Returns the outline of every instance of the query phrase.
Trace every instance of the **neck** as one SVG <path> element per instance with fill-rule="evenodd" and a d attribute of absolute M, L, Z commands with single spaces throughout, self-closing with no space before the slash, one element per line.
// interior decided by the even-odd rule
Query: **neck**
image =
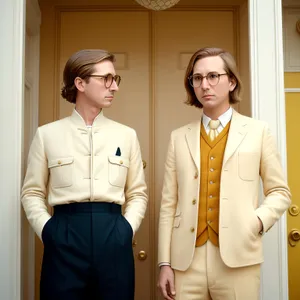
<path fill-rule="evenodd" d="M 80 101 L 78 104 L 76 101 L 76 110 L 81 116 L 85 122 L 86 125 L 92 125 L 95 119 L 101 111 L 102 110 L 96 107 L 87 107 L 83 105 L 81 105 Z"/>
<path fill-rule="evenodd" d="M 213 120 L 216 120 L 227 111 L 230 107 L 229 103 L 228 105 L 227 105 L 223 107 L 208 109 L 210 108 L 203 108 L 203 113 L 207 116 Z"/>

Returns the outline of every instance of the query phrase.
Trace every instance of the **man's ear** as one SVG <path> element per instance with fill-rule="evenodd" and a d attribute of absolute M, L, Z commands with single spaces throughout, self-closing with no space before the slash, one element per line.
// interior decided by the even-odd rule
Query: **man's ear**
<path fill-rule="evenodd" d="M 230 78 L 229 86 L 230 90 L 230 92 L 234 91 L 235 88 L 237 84 L 235 78 Z"/>
<path fill-rule="evenodd" d="M 84 92 L 85 86 L 85 82 L 82 78 L 78 77 L 76 77 L 74 81 L 74 84 L 76 87 L 80 92 Z"/>

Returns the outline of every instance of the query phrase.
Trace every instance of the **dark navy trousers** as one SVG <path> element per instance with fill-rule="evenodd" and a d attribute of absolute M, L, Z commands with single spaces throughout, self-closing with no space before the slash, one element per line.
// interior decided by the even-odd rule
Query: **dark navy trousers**
<path fill-rule="evenodd" d="M 45 224 L 42 234 L 44 249 L 40 287 L 40 300 L 134 300 L 134 261 L 132 245 L 132 238 L 133 234 L 131 226 L 121 213 L 121 205 L 110 203 L 92 202 L 94 203 L 76 203 L 54 206 L 54 216 Z"/>

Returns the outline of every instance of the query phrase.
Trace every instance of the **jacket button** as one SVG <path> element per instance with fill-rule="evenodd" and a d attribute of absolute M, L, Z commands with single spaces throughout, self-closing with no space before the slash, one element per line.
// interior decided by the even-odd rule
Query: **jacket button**
<path fill-rule="evenodd" d="M 61 161 L 59 159 L 58 162 L 59 166 L 61 163 Z"/>
<path fill-rule="evenodd" d="M 196 200 L 194 199 L 193 198 L 192 204 L 195 205 L 196 204 Z"/>
<path fill-rule="evenodd" d="M 196 231 L 195 230 L 194 227 L 191 227 L 190 230 L 192 232 Z"/>
<path fill-rule="evenodd" d="M 121 159 L 120 164 L 123 164 L 123 161 Z"/>
<path fill-rule="evenodd" d="M 198 172 L 195 172 L 194 179 L 197 179 L 198 177 Z"/>

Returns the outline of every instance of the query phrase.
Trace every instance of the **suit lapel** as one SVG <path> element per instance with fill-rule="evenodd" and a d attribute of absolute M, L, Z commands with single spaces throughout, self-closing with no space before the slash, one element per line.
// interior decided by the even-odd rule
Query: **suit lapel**
<path fill-rule="evenodd" d="M 242 141 L 245 137 L 247 133 L 247 118 L 246 118 L 238 113 L 234 110 L 233 109 L 233 113 L 229 131 L 228 136 L 227 142 L 225 150 L 223 162 L 223 166 L 225 165 L 228 160 L 234 153 Z"/>
<path fill-rule="evenodd" d="M 200 171 L 200 131 L 201 121 L 200 121 L 192 123 L 188 126 L 186 134 L 186 141 L 192 158 L 198 170 L 199 173 Z"/>

